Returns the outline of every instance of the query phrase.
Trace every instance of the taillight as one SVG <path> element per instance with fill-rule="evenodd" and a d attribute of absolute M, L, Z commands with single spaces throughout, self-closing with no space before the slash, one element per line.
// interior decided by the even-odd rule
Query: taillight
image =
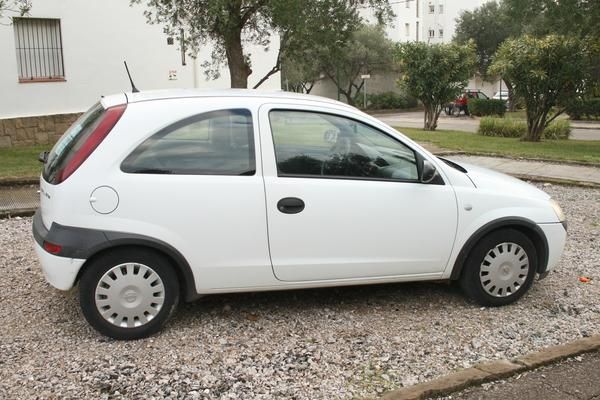
<path fill-rule="evenodd" d="M 57 173 L 55 183 L 61 183 L 77 170 L 81 165 L 92 153 L 106 137 L 122 116 L 127 106 L 126 104 L 108 108 L 97 126 L 87 139 L 74 155 L 70 159 L 63 169 Z"/>
<path fill-rule="evenodd" d="M 62 249 L 62 247 L 63 246 L 52 243 L 45 241 L 43 243 L 43 247 L 48 253 L 55 254 L 59 254 Z"/>

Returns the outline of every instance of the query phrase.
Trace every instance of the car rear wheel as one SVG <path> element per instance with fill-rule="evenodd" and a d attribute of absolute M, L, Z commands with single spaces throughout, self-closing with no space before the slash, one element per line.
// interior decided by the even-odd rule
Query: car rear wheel
<path fill-rule="evenodd" d="M 513 229 L 501 229 L 486 236 L 474 247 L 466 261 L 460 281 L 461 287 L 467 295 L 478 303 L 485 306 L 499 306 L 512 303 L 524 295 L 530 287 L 535 276 L 537 264 L 537 256 L 535 247 L 529 238 L 521 232 Z"/>
<path fill-rule="evenodd" d="M 150 250 L 132 249 L 120 249 L 105 254 L 91 261 L 85 270 L 80 281 L 80 305 L 86 320 L 101 334 L 117 339 L 137 339 L 146 337 L 160 330 L 175 309 L 179 298 L 179 287 L 177 277 L 170 261 L 160 254 Z"/>

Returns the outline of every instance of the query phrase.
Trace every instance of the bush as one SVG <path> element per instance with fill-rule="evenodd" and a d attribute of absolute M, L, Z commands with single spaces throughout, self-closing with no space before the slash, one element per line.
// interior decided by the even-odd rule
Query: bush
<path fill-rule="evenodd" d="M 568 120 L 558 120 L 551 123 L 543 132 L 544 138 L 549 139 L 567 139 L 570 137 L 571 129 L 570 124 Z"/>
<path fill-rule="evenodd" d="M 497 99 L 470 99 L 468 102 L 468 108 L 470 113 L 476 116 L 489 116 L 491 115 L 504 116 L 506 109 L 506 101 Z"/>
<path fill-rule="evenodd" d="M 376 110 L 389 109 L 402 109 L 413 108 L 417 106 L 417 100 L 413 97 L 406 94 L 400 94 L 392 92 L 383 92 L 385 93 L 373 94 L 367 96 L 368 102 L 368 109 Z"/>
<path fill-rule="evenodd" d="M 480 121 L 480 125 L 478 130 L 478 134 L 485 136 L 507 137 L 518 138 L 525 136 L 527 132 L 527 123 L 523 120 L 504 118 L 483 117 Z"/>
<path fill-rule="evenodd" d="M 567 107 L 567 114 L 574 120 L 578 120 L 583 118 L 588 119 L 596 119 L 600 118 L 600 98 L 592 98 L 588 99 L 577 99 L 569 103 Z"/>
<path fill-rule="evenodd" d="M 503 118 L 485 117 L 480 120 L 480 125 L 477 133 L 484 136 L 507 137 L 518 138 L 525 137 L 527 133 L 527 124 L 525 120 L 512 119 L 508 118 Z M 543 132 L 543 137 L 547 139 L 568 139 L 570 135 L 570 125 L 568 120 L 559 120 L 551 123 Z"/>

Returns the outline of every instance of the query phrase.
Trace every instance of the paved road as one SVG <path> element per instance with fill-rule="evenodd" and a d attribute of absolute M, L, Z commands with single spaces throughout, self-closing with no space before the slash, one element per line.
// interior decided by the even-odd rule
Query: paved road
<path fill-rule="evenodd" d="M 382 114 L 375 114 L 374 116 L 389 125 L 396 127 L 423 128 L 423 112 L 404 112 L 406 113 Z M 451 117 L 441 114 L 438 124 L 438 128 L 446 130 L 455 130 L 475 133 L 478 129 L 479 123 L 479 119 L 462 116 L 458 117 Z M 571 121 L 572 133 L 571 139 L 578 140 L 600 140 L 600 122 L 593 122 Z"/>
<path fill-rule="evenodd" d="M 600 351 L 581 356 L 556 364 L 548 366 L 503 380 L 486 384 L 453 394 L 445 399 L 462 400 L 505 400 L 509 399 L 530 400 L 600 400 Z"/>

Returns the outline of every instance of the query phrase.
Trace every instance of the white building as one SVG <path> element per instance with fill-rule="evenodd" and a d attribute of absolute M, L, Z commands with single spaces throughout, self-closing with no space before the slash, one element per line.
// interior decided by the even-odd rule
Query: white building
<path fill-rule="evenodd" d="M 388 36 L 395 41 L 424 41 L 430 43 L 446 43 L 451 41 L 455 33 L 456 21 L 463 11 L 472 10 L 479 7 L 483 4 L 491 0 L 391 0 L 393 10 L 396 15 L 392 25 L 387 29 Z"/>
<path fill-rule="evenodd" d="M 218 80 L 207 80 L 200 65 L 210 56 L 211 48 L 203 48 L 197 59 L 182 55 L 178 45 L 166 37 L 161 26 L 147 24 L 142 5 L 129 6 L 129 0 L 33 0 L 30 16 L 15 19 L 13 25 L 0 25 L 0 119 L 8 118 L 81 112 L 98 100 L 101 95 L 132 90 L 122 62 L 126 60 L 137 87 L 142 90 L 180 87 L 225 88 L 230 86 L 228 69 L 224 68 Z M 276 38 L 267 53 L 261 48 L 250 49 L 253 73 L 249 79 L 249 86 L 253 85 L 274 65 L 278 49 Z M 280 89 L 280 76 L 276 73 L 260 87 L 266 89 Z M 10 23 L 6 15 L 1 22 Z"/>

